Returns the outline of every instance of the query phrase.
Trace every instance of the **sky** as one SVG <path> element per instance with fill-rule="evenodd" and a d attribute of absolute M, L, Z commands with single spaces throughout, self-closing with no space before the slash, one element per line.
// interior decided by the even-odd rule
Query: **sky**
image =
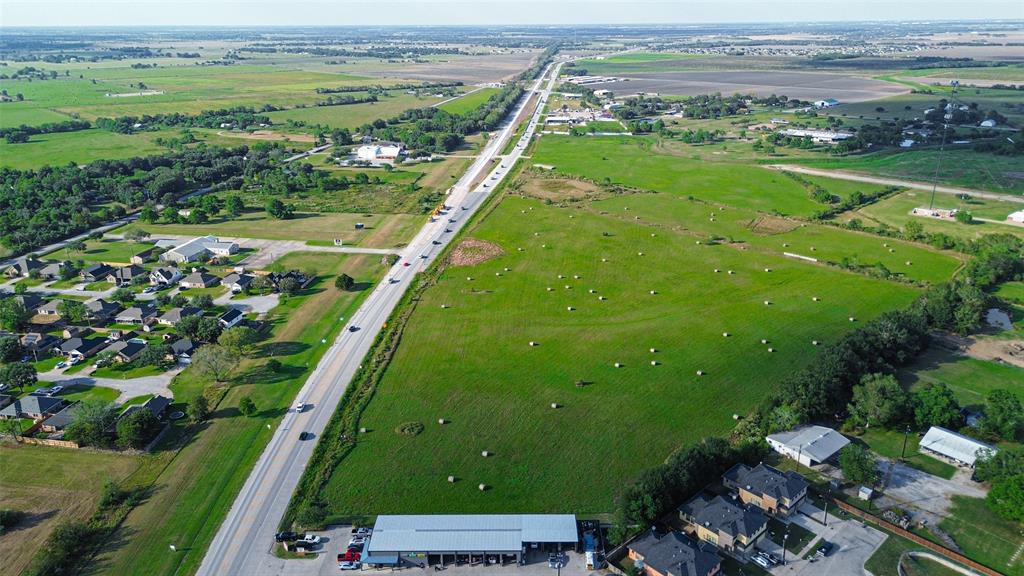
<path fill-rule="evenodd" d="M 370 25 L 577 24 L 794 22 L 807 21 L 952 20 L 1024 19 L 1024 0 L 759 0 L 631 0 L 480 0 L 459 2 L 442 0 L 256 0 L 0 0 L 0 26 L 290 26 L 313 25 Z"/>

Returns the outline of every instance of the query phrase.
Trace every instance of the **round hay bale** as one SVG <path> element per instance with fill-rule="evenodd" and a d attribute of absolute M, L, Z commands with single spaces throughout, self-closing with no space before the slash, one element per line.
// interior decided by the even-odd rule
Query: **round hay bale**
<path fill-rule="evenodd" d="M 577 275 L 572 276 L 575 278 L 573 279 L 580 279 L 580 277 L 581 276 Z"/>
<path fill-rule="evenodd" d="M 538 346 L 538 343 L 534 341 L 530 341 L 529 344 L 530 347 L 534 347 Z"/>
<path fill-rule="evenodd" d="M 810 251 L 816 251 L 816 248 L 813 246 L 811 246 L 810 249 Z"/>
<path fill-rule="evenodd" d="M 546 244 L 542 244 L 542 248 L 547 248 L 547 245 Z"/>
<path fill-rule="evenodd" d="M 549 292 L 555 290 L 551 287 L 547 287 L 547 291 Z"/>
<path fill-rule="evenodd" d="M 789 247 L 789 244 L 787 243 L 783 243 L 783 247 Z"/>
<path fill-rule="evenodd" d="M 889 247 L 888 243 L 883 243 L 883 247 Z"/>
<path fill-rule="evenodd" d="M 482 457 L 486 458 L 490 456 L 491 454 L 489 451 L 485 450 L 481 452 Z"/>
<path fill-rule="evenodd" d="M 812 296 L 812 301 L 817 302 L 820 300 L 819 297 L 815 297 L 817 296 L 813 297 Z"/>
<path fill-rule="evenodd" d="M 819 345 L 819 341 L 817 340 L 812 340 L 812 345 L 817 346 Z"/>
<path fill-rule="evenodd" d="M 730 275 L 733 275 L 734 273 L 734 271 L 733 270 L 729 270 L 726 272 Z"/>
<path fill-rule="evenodd" d="M 714 273 L 720 273 L 720 269 L 715 268 L 714 271 Z"/>
<path fill-rule="evenodd" d="M 722 335 L 724 337 L 730 337 L 730 333 L 726 332 L 723 332 Z"/>
<path fill-rule="evenodd" d="M 522 252 L 523 250 L 523 248 L 518 246 L 517 251 Z"/>
<path fill-rule="evenodd" d="M 658 293 L 654 290 L 651 290 L 650 293 L 652 295 L 654 295 Z"/>
<path fill-rule="evenodd" d="M 907 261 L 904 263 L 908 266 L 911 266 L 912 265 L 912 261 Z"/>
<path fill-rule="evenodd" d="M 711 222 L 715 222 L 715 217 L 714 219 L 713 217 L 709 219 Z"/>
<path fill-rule="evenodd" d="M 569 218 L 572 219 L 574 218 L 574 215 L 569 215 Z"/>
<path fill-rule="evenodd" d="M 617 368 L 621 368 L 622 366 L 622 364 L 618 362 L 616 362 L 615 364 L 614 362 L 614 367 Z"/>
<path fill-rule="evenodd" d="M 540 235 L 539 232 L 535 232 L 534 235 L 535 237 Z"/>
<path fill-rule="evenodd" d="M 569 289 L 571 289 L 571 285 L 564 285 L 564 288 L 568 290 Z"/>
<path fill-rule="evenodd" d="M 600 296 L 597 298 L 601 301 L 607 300 L 606 299 L 606 297 L 604 296 Z"/>
<path fill-rule="evenodd" d="M 767 306 L 772 304 L 771 303 L 769 300 L 765 300 L 763 304 Z"/>
<path fill-rule="evenodd" d="M 608 260 L 607 258 L 602 258 L 601 261 L 605 263 L 609 261 Z"/>
<path fill-rule="evenodd" d="M 769 353 L 770 353 L 774 352 L 774 348 L 770 347 L 767 349 Z"/>
<path fill-rule="evenodd" d="M 568 306 L 567 309 L 569 311 L 574 311 L 575 309 L 574 307 L 570 306 Z"/>
<path fill-rule="evenodd" d="M 739 420 L 740 418 L 739 414 L 734 413 L 732 416 L 733 420 Z"/>
<path fill-rule="evenodd" d="M 704 375 L 704 371 L 700 370 L 697 370 L 696 373 L 697 376 L 702 376 Z"/>
<path fill-rule="evenodd" d="M 448 421 L 444 418 L 439 418 L 438 420 L 438 424 L 441 425 L 445 425 L 447 422 Z"/>
<path fill-rule="evenodd" d="M 509 272 L 510 270 L 510 268 L 506 267 L 503 269 L 505 272 Z"/>
<path fill-rule="evenodd" d="M 766 339 L 761 339 L 761 344 L 767 344 L 768 342 L 768 340 Z"/>
<path fill-rule="evenodd" d="M 659 362 L 652 360 L 650 363 L 651 366 L 657 366 Z"/>
<path fill-rule="evenodd" d="M 446 304 L 442 304 L 441 307 L 443 309 L 447 309 L 448 307 L 448 305 Z"/>
<path fill-rule="evenodd" d="M 467 281 L 471 281 L 474 279 L 471 277 L 467 277 L 466 279 Z"/>
<path fill-rule="evenodd" d="M 889 250 L 890 253 L 895 253 L 895 249 L 891 248 Z"/>
<path fill-rule="evenodd" d="M 657 351 L 657 349 L 655 348 L 651 348 L 649 349 L 650 353 L 656 353 Z"/>
<path fill-rule="evenodd" d="M 486 491 L 488 488 L 489 487 L 485 484 L 482 483 L 478 485 L 478 489 L 481 491 Z"/>
<path fill-rule="evenodd" d="M 497 272 L 496 271 L 495 276 L 499 277 L 503 274 L 501 272 Z"/>
<path fill-rule="evenodd" d="M 695 242 L 697 245 L 701 245 L 703 243 L 699 240 L 698 240 Z"/>
<path fill-rule="evenodd" d="M 558 274 L 558 279 L 564 279 L 565 277 L 564 275 L 560 274 Z"/>
<path fill-rule="evenodd" d="M 849 321 L 851 322 L 855 322 L 855 317 L 851 317 L 853 316 L 849 317 Z"/>
<path fill-rule="evenodd" d="M 447 481 L 450 483 L 455 483 L 457 477 L 450 475 L 447 477 Z"/>
<path fill-rule="evenodd" d="M 771 272 L 771 269 L 769 268 L 764 268 L 764 271 L 767 272 Z"/>
<path fill-rule="evenodd" d="M 596 291 L 594 289 L 590 289 L 589 288 L 588 293 L 594 294 Z"/>
<path fill-rule="evenodd" d="M 651 237 L 656 237 L 656 233 L 651 233 Z"/>
<path fill-rule="evenodd" d="M 364 434 L 368 432 L 367 428 L 363 427 L 360 427 L 359 429 L 359 433 Z"/>
<path fill-rule="evenodd" d="M 551 408 L 553 409 L 557 409 L 561 406 L 557 403 L 551 403 Z"/>
<path fill-rule="evenodd" d="M 637 254 L 638 256 L 642 256 L 645 254 L 642 252 L 638 252 Z"/>

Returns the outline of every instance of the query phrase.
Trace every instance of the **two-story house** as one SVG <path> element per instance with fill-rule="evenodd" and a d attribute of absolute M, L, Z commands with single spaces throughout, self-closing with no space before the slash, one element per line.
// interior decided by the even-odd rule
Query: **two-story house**
<path fill-rule="evenodd" d="M 771 466 L 762 463 L 752 468 L 741 463 L 728 470 L 723 476 L 723 484 L 729 488 L 735 490 L 743 503 L 757 506 L 768 514 L 785 517 L 796 511 L 806 498 L 808 483 L 801 475 L 793 471 L 783 472 Z"/>
<path fill-rule="evenodd" d="M 758 507 L 718 496 L 710 499 L 705 494 L 699 494 L 679 507 L 680 518 L 697 539 L 711 543 L 721 549 L 740 555 L 746 555 L 752 552 L 757 541 L 766 531 L 768 519 Z"/>

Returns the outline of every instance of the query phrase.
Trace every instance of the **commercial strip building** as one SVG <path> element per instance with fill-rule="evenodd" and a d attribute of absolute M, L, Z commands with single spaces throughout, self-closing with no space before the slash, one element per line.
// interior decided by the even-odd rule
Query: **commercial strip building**
<path fill-rule="evenodd" d="M 528 551 L 556 552 L 575 547 L 579 539 L 577 521 L 573 514 L 485 514 L 479 515 L 379 515 L 361 561 L 364 565 L 397 567 L 421 566 L 459 562 L 501 563 L 512 562 L 525 563 Z"/>

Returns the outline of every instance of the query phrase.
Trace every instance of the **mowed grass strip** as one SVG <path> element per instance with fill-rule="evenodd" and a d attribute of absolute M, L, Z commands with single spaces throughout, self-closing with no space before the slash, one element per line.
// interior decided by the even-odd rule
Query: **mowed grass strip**
<path fill-rule="evenodd" d="M 464 114 L 477 108 L 486 102 L 492 96 L 500 91 L 498 88 L 482 88 L 445 103 L 438 106 L 443 110 L 452 114 Z"/>
<path fill-rule="evenodd" d="M 323 499 L 335 514 L 458 512 L 610 512 L 616 491 L 641 470 L 663 460 L 673 449 L 707 435 L 725 433 L 735 424 L 731 415 L 749 410 L 785 376 L 814 358 L 813 340 L 831 343 L 851 327 L 850 316 L 863 320 L 908 304 L 918 293 L 911 287 L 723 246 L 696 245 L 692 239 L 625 222 L 543 205 L 532 200 L 509 196 L 471 234 L 501 247 L 505 255 L 474 266 L 451 268 L 422 296 L 394 359 L 360 423 L 370 431 L 332 476 Z M 426 431 L 412 438 L 394 432 L 400 423 L 422 421 Z"/>

